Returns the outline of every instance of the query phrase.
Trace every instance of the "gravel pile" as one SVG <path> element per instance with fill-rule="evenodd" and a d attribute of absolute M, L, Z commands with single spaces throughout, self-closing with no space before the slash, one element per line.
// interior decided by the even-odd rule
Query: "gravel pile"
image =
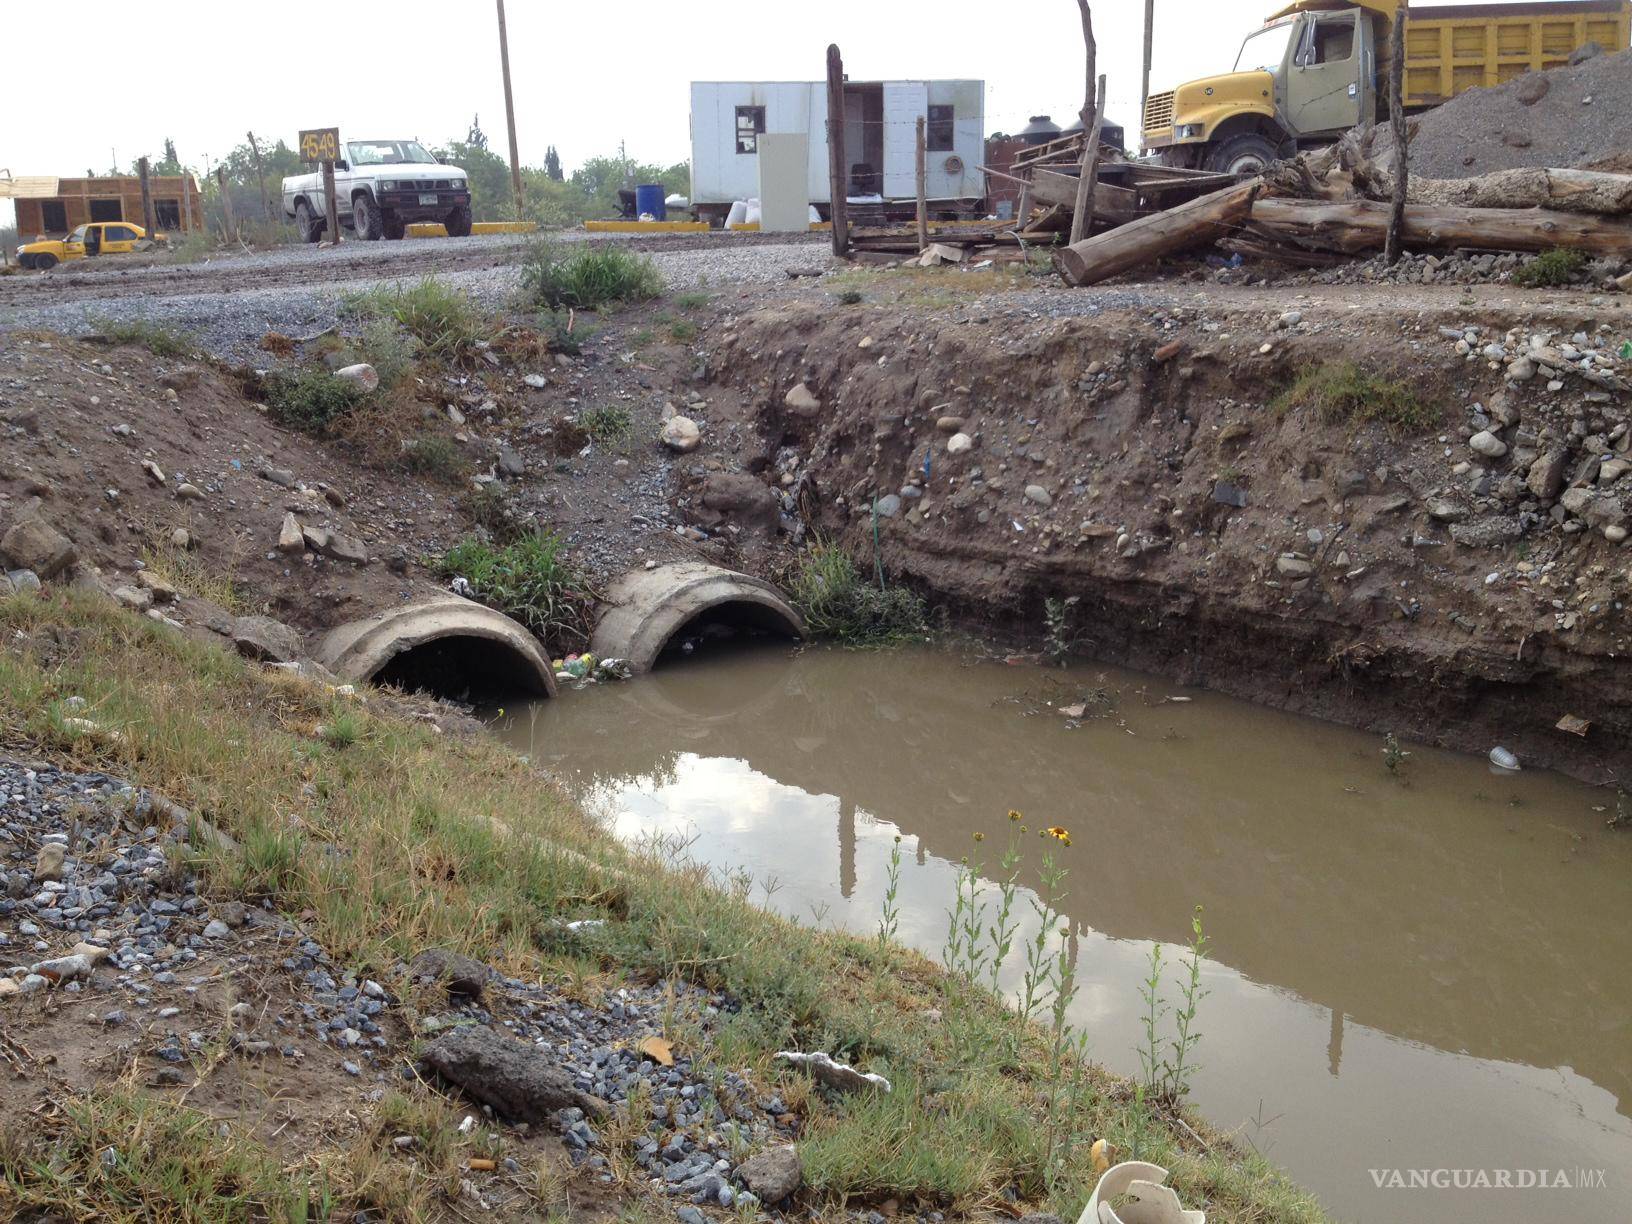
<path fill-rule="evenodd" d="M 1632 112 L 1632 50 L 1596 55 L 1576 65 L 1529 74 L 1499 86 L 1471 90 L 1424 114 L 1411 145 L 1411 173 L 1436 178 L 1465 178 L 1505 169 L 1524 167 L 1574 167 L 1620 163 L 1632 155 L 1632 134 L 1626 119 Z M 1389 147 L 1385 131 L 1377 150 Z"/>

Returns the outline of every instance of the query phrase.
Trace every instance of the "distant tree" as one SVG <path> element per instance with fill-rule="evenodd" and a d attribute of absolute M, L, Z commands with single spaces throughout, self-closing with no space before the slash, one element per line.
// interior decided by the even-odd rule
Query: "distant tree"
<path fill-rule="evenodd" d="M 469 140 L 456 140 L 435 151 L 439 159 L 465 169 L 472 195 L 473 216 L 477 220 L 511 220 L 515 205 L 508 161 L 488 148 L 485 137 L 473 122 L 470 135 L 481 137 L 480 144 Z"/>
<path fill-rule="evenodd" d="M 165 137 L 164 144 L 164 155 L 163 159 L 151 167 L 152 173 L 163 175 L 179 175 L 184 172 L 173 140 Z"/>
<path fill-rule="evenodd" d="M 563 181 L 564 177 L 558 152 L 553 144 L 548 147 L 545 160 L 545 174 L 551 180 L 557 182 Z"/>
<path fill-rule="evenodd" d="M 488 150 L 488 139 L 479 124 L 479 114 L 473 118 L 465 143 L 469 146 L 483 150 Z"/>

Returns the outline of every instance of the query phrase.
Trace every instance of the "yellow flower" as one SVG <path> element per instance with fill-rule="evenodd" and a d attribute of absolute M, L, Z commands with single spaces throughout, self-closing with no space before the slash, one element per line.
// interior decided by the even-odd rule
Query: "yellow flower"
<path fill-rule="evenodd" d="M 1009 822 L 1018 822 L 1022 819 L 1022 815 L 1019 811 L 1011 809 L 1007 814 Z"/>
<path fill-rule="evenodd" d="M 973 839 L 978 843 L 984 841 L 984 833 L 978 831 L 973 834 Z"/>
<path fill-rule="evenodd" d="M 1054 839 L 1067 846 L 1071 845 L 1071 838 L 1068 830 L 1060 826 L 1052 826 L 1043 830 L 1043 835 Z"/>

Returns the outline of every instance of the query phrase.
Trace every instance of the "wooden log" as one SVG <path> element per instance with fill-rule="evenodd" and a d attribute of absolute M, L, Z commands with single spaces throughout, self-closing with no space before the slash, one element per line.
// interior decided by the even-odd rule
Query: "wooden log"
<path fill-rule="evenodd" d="M 1403 78 L 1405 69 L 1404 33 L 1408 14 L 1408 0 L 1402 0 L 1393 19 L 1390 46 L 1389 82 L 1390 94 L 1390 119 L 1394 145 L 1394 180 L 1389 221 L 1385 237 L 1385 261 L 1391 266 L 1398 262 L 1402 251 L 1401 244 L 1405 210 L 1407 205 L 1408 165 L 1408 142 L 1404 104 Z"/>
<path fill-rule="evenodd" d="M 326 205 L 326 217 L 327 239 L 330 244 L 337 247 L 341 240 L 335 178 L 335 164 L 332 159 L 322 161 L 322 176 Z"/>
<path fill-rule="evenodd" d="M 1632 213 L 1632 176 L 1574 169 L 1518 168 L 1463 180 L 1413 179 L 1408 183 L 1408 199 L 1410 203 L 1469 207 L 1506 208 L 1546 207 L 1568 212 L 1613 215 Z"/>
<path fill-rule="evenodd" d="M 1033 199 L 1040 203 L 1075 209 L 1078 196 L 1079 180 L 1076 176 L 1040 169 L 1033 172 L 1032 185 Z M 1094 215 L 1113 222 L 1124 222 L 1141 215 L 1136 192 L 1131 189 L 1097 182 L 1094 186 Z"/>
<path fill-rule="evenodd" d="M 229 242 L 238 240 L 238 231 L 235 223 L 234 212 L 224 167 L 217 167 L 216 174 L 218 189 L 221 196 L 225 231 L 223 236 Z"/>
<path fill-rule="evenodd" d="M 1147 216 L 1115 229 L 1068 246 L 1057 254 L 1056 266 L 1067 283 L 1076 286 L 1091 285 L 1137 268 L 1165 255 L 1200 243 L 1213 241 L 1247 218 L 1264 183 L 1256 177 L 1223 190 L 1206 195 L 1173 209 Z"/>
<path fill-rule="evenodd" d="M 844 77 L 841 53 L 837 44 L 830 44 L 827 50 L 827 90 L 831 234 L 833 255 L 843 258 L 848 249 L 847 202 L 847 160 L 845 150 L 844 93 Z"/>
<path fill-rule="evenodd" d="M 1463 208 L 1450 206 L 1407 205 L 1402 228 L 1402 241 L 1411 249 L 1455 248 L 1531 252 L 1569 246 L 1595 255 L 1632 257 L 1632 221 L 1540 209 Z M 1262 198 L 1250 204 L 1250 221 L 1255 231 L 1284 241 L 1354 254 L 1381 249 L 1386 241 L 1390 204 L 1367 200 L 1333 202 Z M 1129 226 L 1104 237 L 1114 237 L 1134 227 Z"/>

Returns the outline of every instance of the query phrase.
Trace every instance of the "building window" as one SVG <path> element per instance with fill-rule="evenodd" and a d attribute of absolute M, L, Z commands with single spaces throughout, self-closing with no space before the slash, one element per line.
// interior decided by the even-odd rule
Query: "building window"
<path fill-rule="evenodd" d="M 123 220 L 122 205 L 120 199 L 91 199 L 89 202 L 90 220 L 102 222 Z"/>
<path fill-rule="evenodd" d="M 736 152 L 740 155 L 757 155 L 757 136 L 766 131 L 766 110 L 764 106 L 737 106 L 735 110 L 736 120 Z"/>
<path fill-rule="evenodd" d="M 155 225 L 161 229 L 179 229 L 181 225 L 181 217 L 179 199 L 154 200 Z"/>
<path fill-rule="evenodd" d="M 929 105 L 926 137 L 926 151 L 948 152 L 954 150 L 954 107 L 950 105 Z"/>
<path fill-rule="evenodd" d="M 60 200 L 46 200 L 41 202 L 41 223 L 43 232 L 52 233 L 68 231 L 65 203 Z"/>

